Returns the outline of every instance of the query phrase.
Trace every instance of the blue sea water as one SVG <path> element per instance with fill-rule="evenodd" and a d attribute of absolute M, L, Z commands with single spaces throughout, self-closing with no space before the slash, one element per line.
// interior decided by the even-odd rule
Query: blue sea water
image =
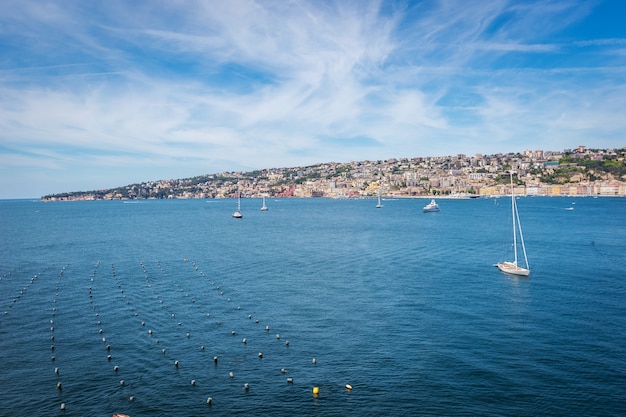
<path fill-rule="evenodd" d="M 527 279 L 501 274 L 492 264 L 512 258 L 509 199 L 439 200 L 440 213 L 421 213 L 426 199 L 385 200 L 380 210 L 373 200 L 285 199 L 267 201 L 269 212 L 260 212 L 261 200 L 242 199 L 243 220 L 232 219 L 235 200 L 126 201 L 46 203 L 22 200 L 0 200 L 0 416 L 110 416 L 118 411 L 133 416 L 199 415 L 304 416 L 539 416 L 617 416 L 626 413 L 626 199 L 622 198 L 519 198 L 518 204 L 532 273 Z"/>

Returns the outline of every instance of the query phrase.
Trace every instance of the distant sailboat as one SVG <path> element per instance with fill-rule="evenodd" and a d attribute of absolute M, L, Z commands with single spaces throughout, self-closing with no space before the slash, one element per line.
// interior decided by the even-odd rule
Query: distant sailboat
<path fill-rule="evenodd" d="M 241 212 L 240 203 L 240 198 L 241 194 L 239 192 L 238 199 L 237 210 L 231 215 L 233 216 L 231 217 L 240 219 L 243 217 Z"/>
<path fill-rule="evenodd" d="M 511 173 L 511 197 L 512 211 L 513 233 L 513 241 L 514 261 L 512 262 L 506 261 L 495 265 L 503 272 L 515 275 L 524 276 L 528 276 L 530 272 L 526 252 L 522 230 L 515 198 L 514 194 L 514 190 L 512 172 Z M 517 242 L 517 231 L 519 228 L 520 241 L 525 263 L 525 268 L 518 265 Z"/>
<path fill-rule="evenodd" d="M 434 199 L 431 199 L 431 202 L 425 206 L 423 208 L 423 212 L 427 213 L 430 212 L 439 212 L 440 210 L 439 206 L 438 205 Z"/>
<path fill-rule="evenodd" d="M 267 211 L 268 209 L 267 205 L 266 207 L 265 196 L 263 196 L 263 202 L 262 206 L 260 210 L 263 211 Z"/>
<path fill-rule="evenodd" d="M 381 194 L 380 189 L 379 187 L 378 194 L 378 202 L 376 206 L 376 208 L 380 208 L 382 207 L 381 198 Z"/>

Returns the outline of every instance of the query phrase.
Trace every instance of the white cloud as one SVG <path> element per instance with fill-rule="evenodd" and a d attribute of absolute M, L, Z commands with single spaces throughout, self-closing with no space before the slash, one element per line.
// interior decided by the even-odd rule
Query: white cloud
<path fill-rule="evenodd" d="M 233 169 L 299 165 L 332 160 L 378 159 L 398 156 L 507 151 L 530 147 L 561 147 L 567 139 L 624 145 L 618 132 L 625 127 L 618 109 L 624 108 L 624 38 L 579 38 L 566 43 L 551 35 L 585 19 L 594 4 L 565 0 L 529 2 L 502 0 L 487 3 L 450 0 L 397 3 L 384 2 L 239 1 L 227 2 L 175 1 L 157 5 L 120 0 L 106 3 L 62 2 L 3 2 L 0 6 L 0 33 L 8 49 L 0 61 L 0 157 L 15 167 L 16 182 L 21 168 L 30 165 L 42 178 L 37 194 L 44 194 L 50 169 L 76 176 L 88 170 L 92 179 L 110 177 L 111 168 L 120 173 L 116 184 L 156 178 L 159 165 L 164 178 Z M 611 62 L 602 62 L 597 56 L 611 56 Z"/>

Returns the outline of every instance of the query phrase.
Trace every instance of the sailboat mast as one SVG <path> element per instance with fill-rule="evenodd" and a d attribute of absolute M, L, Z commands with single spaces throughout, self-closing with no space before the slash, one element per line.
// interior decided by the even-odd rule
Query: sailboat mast
<path fill-rule="evenodd" d="M 526 269 L 529 269 L 529 266 L 526 252 L 523 234 L 520 220 L 517 205 L 515 207 L 515 212 L 517 221 L 517 225 L 519 230 L 520 235 L 520 239 L 526 267 Z"/>
<path fill-rule="evenodd" d="M 516 229 L 516 206 L 514 192 L 513 180 L 512 171 L 510 172 L 511 190 L 511 194 L 512 202 L 511 206 L 512 212 L 513 234 L 514 259 L 514 264 L 517 265 L 517 241 L 516 234 L 517 236 Z"/>

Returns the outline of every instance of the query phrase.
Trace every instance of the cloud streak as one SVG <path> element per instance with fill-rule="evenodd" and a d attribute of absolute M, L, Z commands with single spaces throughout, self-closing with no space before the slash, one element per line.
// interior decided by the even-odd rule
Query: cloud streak
<path fill-rule="evenodd" d="M 585 24 L 600 3 L 559 0 L 533 2 L 505 0 L 474 4 L 456 0 L 410 1 L 255 1 L 211 2 L 182 0 L 158 4 L 119 0 L 103 3 L 72 1 L 27 2 L 7 1 L 0 5 L 0 45 L 6 52 L 0 60 L 0 175 L 0 198 L 32 196 L 79 189 L 112 187 L 140 181 L 191 176 L 221 171 L 311 164 L 320 162 L 481 152 L 491 153 L 530 148 L 557 149 L 583 144 L 599 147 L 622 147 L 625 124 L 620 110 L 626 107 L 624 69 L 626 36 L 593 37 Z"/>

